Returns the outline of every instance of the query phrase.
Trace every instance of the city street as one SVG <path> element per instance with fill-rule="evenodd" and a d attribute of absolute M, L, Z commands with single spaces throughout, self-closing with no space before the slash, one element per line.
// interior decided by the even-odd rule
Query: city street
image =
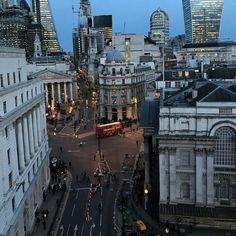
<path fill-rule="evenodd" d="M 131 175 L 131 170 L 127 168 L 123 170 L 124 165 L 123 161 L 126 153 L 132 157 L 126 165 L 131 167 L 134 162 L 134 156 L 138 153 L 138 148 L 136 144 L 137 139 L 141 144 L 142 135 L 141 131 L 131 132 L 124 137 L 118 136 L 101 139 L 101 152 L 104 157 L 104 161 L 100 161 L 98 153 L 98 142 L 94 132 L 90 129 L 86 131 L 80 132 L 77 138 L 73 135 L 73 128 L 67 127 L 56 135 L 50 135 L 49 143 L 52 148 L 52 155 L 64 161 L 72 175 L 72 185 L 70 193 L 59 228 L 57 235 L 87 235 L 116 235 L 113 223 L 113 214 L 115 198 L 119 180 Z M 97 170 L 105 173 L 104 176 L 94 177 L 94 172 Z M 66 135 L 62 131 L 66 129 L 71 132 Z M 62 152 L 60 149 L 62 146 Z"/>

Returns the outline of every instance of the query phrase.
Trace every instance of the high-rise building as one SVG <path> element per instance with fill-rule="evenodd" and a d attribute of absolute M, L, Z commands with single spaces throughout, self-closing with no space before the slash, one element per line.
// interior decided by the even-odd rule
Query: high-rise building
<path fill-rule="evenodd" d="M 223 7 L 224 0 L 183 0 L 183 7 L 185 27 L 186 41 L 190 43 L 209 42 L 213 42 L 218 41 L 219 35 L 220 26 L 221 18 Z"/>
<path fill-rule="evenodd" d="M 107 43 L 112 40 L 112 15 L 101 15 L 97 16 L 94 16 L 93 18 L 94 26 L 93 24 L 94 29 L 98 30 L 99 32 L 103 33 L 104 37 L 105 43 Z"/>
<path fill-rule="evenodd" d="M 32 9 L 34 14 L 35 21 L 40 24 L 44 27 L 43 37 L 46 50 L 46 53 L 51 54 L 59 53 L 60 52 L 60 48 L 57 35 L 53 18 L 51 11 L 50 5 L 48 0 L 32 0 Z"/>
<path fill-rule="evenodd" d="M 26 6 L 20 6 L 22 7 L 16 6 L 8 6 L 10 7 L 3 8 L 0 12 L 0 46 L 8 47 L 23 48 L 27 51 L 27 31 L 31 21 L 30 12 L 30 8 Z"/>
<path fill-rule="evenodd" d="M 150 19 L 150 36 L 152 40 L 159 44 L 165 44 L 168 42 L 169 38 L 169 18 L 166 12 L 160 9 L 159 9 L 155 11 L 154 11 L 151 16 Z"/>
<path fill-rule="evenodd" d="M 49 157 L 50 150 L 48 146 L 48 140 L 45 113 L 45 100 L 42 80 L 27 77 L 27 64 L 24 49 L 0 47 L 0 144 L 0 224 L 0 235 L 9 235 L 7 236 L 19 235 L 23 236 L 32 233 L 32 229 L 35 221 L 35 213 L 42 203 L 42 196 L 48 185 L 50 180 Z"/>

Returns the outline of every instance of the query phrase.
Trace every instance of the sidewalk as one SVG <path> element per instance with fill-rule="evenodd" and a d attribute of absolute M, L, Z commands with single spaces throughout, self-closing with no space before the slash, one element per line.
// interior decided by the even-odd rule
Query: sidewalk
<path fill-rule="evenodd" d="M 67 173 L 66 184 L 66 189 L 61 189 L 54 192 L 54 193 L 48 189 L 47 188 L 46 194 L 46 198 L 38 210 L 38 212 L 37 216 L 35 220 L 35 224 L 33 228 L 33 230 L 31 234 L 33 236 L 39 236 L 46 235 L 44 236 L 54 235 L 56 234 L 65 205 L 70 191 L 71 185 L 71 176 L 70 172 Z M 48 210 L 48 215 L 45 219 L 42 213 Z M 56 184 L 52 180 L 50 184 Z M 46 224 L 42 222 L 44 222 L 45 220 Z M 37 218 L 41 220 L 37 220 L 37 219 Z"/>

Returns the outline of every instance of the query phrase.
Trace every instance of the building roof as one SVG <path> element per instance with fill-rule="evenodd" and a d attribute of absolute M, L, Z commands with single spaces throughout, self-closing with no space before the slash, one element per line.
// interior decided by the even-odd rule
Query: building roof
<path fill-rule="evenodd" d="M 232 41 L 227 41 L 223 42 L 215 42 L 199 43 L 189 43 L 184 45 L 183 48 L 196 48 L 211 47 L 216 47 L 231 46 L 235 46 L 236 44 L 236 42 Z"/>
<path fill-rule="evenodd" d="M 116 63 L 121 63 L 125 62 L 125 58 L 124 57 L 121 53 L 122 52 L 120 52 L 114 48 L 113 48 L 107 52 L 106 57 L 106 63 L 111 63 L 113 61 Z"/>

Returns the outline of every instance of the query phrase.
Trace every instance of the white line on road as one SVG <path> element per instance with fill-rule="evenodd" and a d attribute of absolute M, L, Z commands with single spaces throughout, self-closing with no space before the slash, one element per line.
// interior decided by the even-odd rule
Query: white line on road
<path fill-rule="evenodd" d="M 78 199 L 78 197 L 79 189 L 76 194 L 76 199 Z"/>
<path fill-rule="evenodd" d="M 71 216 L 73 217 L 74 212 L 75 208 L 75 203 L 72 210 L 72 212 Z"/>
<path fill-rule="evenodd" d="M 71 224 L 69 224 L 66 235 L 67 236 L 69 235 L 70 225 Z"/>
<path fill-rule="evenodd" d="M 100 232 L 100 236 L 101 236 L 101 230 Z"/>
<path fill-rule="evenodd" d="M 100 226 L 102 226 L 102 214 L 100 214 Z"/>
<path fill-rule="evenodd" d="M 83 236 L 84 227 L 84 223 L 82 226 L 81 235 L 82 236 Z"/>

